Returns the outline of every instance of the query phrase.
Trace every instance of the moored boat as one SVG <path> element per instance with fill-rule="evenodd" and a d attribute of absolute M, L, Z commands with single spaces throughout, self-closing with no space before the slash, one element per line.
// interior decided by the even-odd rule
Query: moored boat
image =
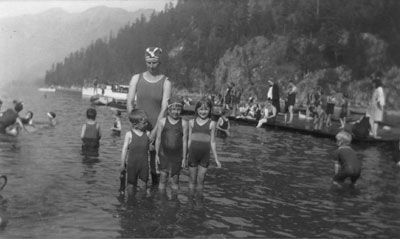
<path fill-rule="evenodd" d="M 41 88 L 38 88 L 38 91 L 45 92 L 55 92 L 56 90 L 56 88 L 52 87 L 45 87 Z"/>
<path fill-rule="evenodd" d="M 100 95 L 110 97 L 116 100 L 127 100 L 127 98 L 129 90 L 129 86 L 125 85 L 105 85 L 105 87 L 100 87 L 100 86 L 96 88 L 92 87 L 82 87 L 82 96 L 85 97 L 89 97 L 97 95 Z"/>

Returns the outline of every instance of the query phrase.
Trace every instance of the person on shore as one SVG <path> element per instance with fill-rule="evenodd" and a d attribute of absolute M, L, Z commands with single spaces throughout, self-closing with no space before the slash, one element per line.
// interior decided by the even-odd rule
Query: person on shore
<path fill-rule="evenodd" d="M 230 110 L 232 108 L 233 96 L 234 83 L 230 82 L 231 83 L 228 83 L 226 91 L 225 90 L 224 101 L 223 108 L 226 109 Z"/>
<path fill-rule="evenodd" d="M 255 127 L 259 128 L 265 123 L 269 122 L 273 124 L 274 123 L 276 122 L 277 111 L 276 107 L 272 104 L 272 99 L 269 98 L 267 101 L 263 111 L 263 118 L 259 120 L 257 126 Z"/>
<path fill-rule="evenodd" d="M 169 178 L 171 179 L 172 197 L 176 198 L 179 188 L 179 176 L 181 169 L 185 167 L 187 154 L 188 126 L 188 122 L 181 117 L 183 103 L 181 99 L 176 97 L 173 97 L 168 100 L 168 113 L 166 117 L 161 119 L 158 123 L 157 136 L 155 146 L 157 154 L 156 159 L 157 164 L 159 164 L 160 176 L 159 190 L 161 194 L 165 195 L 166 191 L 166 187 Z"/>
<path fill-rule="evenodd" d="M 212 103 L 203 98 L 195 105 L 195 118 L 189 121 L 189 137 L 188 141 L 189 153 L 188 161 L 189 171 L 189 190 L 192 197 L 197 191 L 197 195 L 201 197 L 204 185 L 206 173 L 210 163 L 210 150 L 212 151 L 217 168 L 221 168 L 221 164 L 218 158 L 216 149 L 215 132 L 215 122 L 210 120 L 211 114 Z"/>
<path fill-rule="evenodd" d="M 23 124 L 19 116 L 19 112 L 21 112 L 23 108 L 23 103 L 15 100 L 13 102 L 15 107 L 11 108 L 10 108 L 3 112 L 2 113 L 0 117 L 0 133 L 7 134 L 14 136 L 17 136 L 21 128 L 22 129 L 23 128 Z"/>
<path fill-rule="evenodd" d="M 315 112 L 313 116 L 314 120 L 314 130 L 322 130 L 323 124 L 326 117 L 326 114 L 323 108 L 322 109 L 322 104 L 316 104 L 315 107 Z"/>
<path fill-rule="evenodd" d="M 327 97 L 327 103 L 325 113 L 326 111 L 326 127 L 328 128 L 332 126 L 332 116 L 334 113 L 335 104 L 336 104 L 335 98 L 333 93 L 331 92 Z"/>
<path fill-rule="evenodd" d="M 228 118 L 227 117 L 229 113 L 229 110 L 225 109 L 222 111 L 222 115 L 219 118 L 216 126 L 217 132 L 217 137 L 221 138 L 225 138 L 229 136 L 230 134 L 229 129 L 230 131 L 230 123 Z"/>
<path fill-rule="evenodd" d="M 117 136 L 119 137 L 121 133 L 122 128 L 121 121 L 121 111 L 118 110 L 114 116 L 114 121 L 112 129 L 111 127 L 112 133 L 112 135 Z"/>
<path fill-rule="evenodd" d="M 100 126 L 96 121 L 97 111 L 93 108 L 89 108 L 86 113 L 87 121 L 83 126 L 82 128 L 81 135 L 82 144 L 81 151 L 82 155 L 86 156 L 90 156 L 97 157 L 99 154 L 99 150 L 101 135 L 101 131 Z"/>
<path fill-rule="evenodd" d="M 370 132 L 371 128 L 370 120 L 370 116 L 368 112 L 360 118 L 353 126 L 352 129 L 352 133 L 355 138 L 360 139 L 367 138 Z"/>
<path fill-rule="evenodd" d="M 157 124 L 160 119 L 164 117 L 167 109 L 168 102 L 167 102 L 170 97 L 171 91 L 171 83 L 166 76 L 160 73 L 162 49 L 158 47 L 148 47 L 145 52 L 145 59 L 147 68 L 146 72 L 134 75 L 130 82 L 127 104 L 128 114 L 132 111 L 136 99 L 136 107 L 145 111 L 146 114 L 149 121 L 148 125 L 148 129 L 151 133 L 149 138 L 152 143 L 150 147 L 150 164 L 152 184 L 157 186 L 159 182 L 159 175 L 155 161 L 156 154 L 154 144 L 157 128 Z"/>
<path fill-rule="evenodd" d="M 278 113 L 280 112 L 280 99 L 279 88 L 277 84 L 270 78 L 269 82 L 268 80 L 269 86 L 268 92 L 266 97 L 272 99 L 272 103 L 275 107 Z"/>
<path fill-rule="evenodd" d="M 339 129 L 345 129 L 346 125 L 346 118 L 348 117 L 349 113 L 349 101 L 346 93 L 343 93 L 342 101 L 341 106 L 341 111 L 339 116 L 340 122 L 341 125 Z"/>
<path fill-rule="evenodd" d="M 370 109 L 371 117 L 371 123 L 372 127 L 371 132 L 373 137 L 376 138 L 380 138 L 380 136 L 378 136 L 378 124 L 383 121 L 384 108 L 385 104 L 385 97 L 383 89 L 381 80 L 380 79 L 380 75 L 379 73 L 373 81 L 374 91 L 372 97 Z"/>
<path fill-rule="evenodd" d="M 296 98 L 297 88 L 293 82 L 294 81 L 289 81 L 289 83 L 287 91 L 287 99 L 285 103 L 285 108 L 284 123 L 287 124 L 291 124 L 293 121 L 293 109 L 296 102 Z M 289 113 L 289 119 L 287 122 L 287 116 Z"/>
<path fill-rule="evenodd" d="M 150 140 L 149 137 L 151 133 L 147 129 L 148 120 L 145 111 L 140 109 L 135 109 L 130 112 L 128 117 L 132 129 L 126 132 L 122 149 L 121 156 L 120 172 L 122 176 L 126 172 L 128 194 L 136 193 L 139 178 L 143 182 L 146 193 L 150 193 L 148 186 L 149 172 L 149 168 L 148 161 Z M 125 194 L 125 189 L 123 186 L 120 190 L 120 194 Z"/>
<path fill-rule="evenodd" d="M 333 178 L 333 184 L 339 186 L 343 184 L 346 178 L 350 178 L 352 187 L 353 185 L 354 187 L 361 173 L 361 168 L 362 164 L 360 158 L 359 160 L 356 153 L 350 146 L 352 139 L 351 134 L 345 131 L 340 131 L 335 137 L 337 142 L 338 148 L 334 153 L 334 170 L 335 174 Z"/>

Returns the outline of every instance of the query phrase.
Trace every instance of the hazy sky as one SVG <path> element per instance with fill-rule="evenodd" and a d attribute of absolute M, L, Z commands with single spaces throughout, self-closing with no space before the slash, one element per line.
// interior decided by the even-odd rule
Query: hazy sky
<path fill-rule="evenodd" d="M 61 8 L 68 12 L 73 13 L 81 12 L 86 10 L 92 7 L 101 5 L 106 6 L 120 8 L 130 11 L 134 11 L 140 8 L 150 8 L 154 9 L 158 11 L 164 9 L 165 4 L 171 2 L 173 0 L 0 0 L 0 18 L 18 16 L 28 14 L 36 14 L 47 10 L 53 8 Z"/>

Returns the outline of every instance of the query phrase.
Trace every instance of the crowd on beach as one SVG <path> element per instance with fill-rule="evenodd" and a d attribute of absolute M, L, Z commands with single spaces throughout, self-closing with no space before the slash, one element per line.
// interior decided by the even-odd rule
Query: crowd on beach
<path fill-rule="evenodd" d="M 382 74 L 377 72 L 373 77 L 372 83 L 374 88 L 370 106 L 362 117 L 357 121 L 353 120 L 353 124 L 348 127 L 347 123 L 350 119 L 350 98 L 346 92 L 338 92 L 329 88 L 324 90 L 321 86 L 316 86 L 307 93 L 305 101 L 297 104 L 298 118 L 313 122 L 313 130 L 318 130 L 329 129 L 333 126 L 332 119 L 336 115 L 335 108 L 339 108 L 339 114 L 337 114 L 340 125 L 338 129 L 343 129 L 350 130 L 354 137 L 361 138 L 365 138 L 369 136 L 376 138 L 382 138 L 378 134 L 378 126 L 383 120 L 383 112 L 385 104 L 385 98 L 381 80 Z M 247 101 L 240 100 L 243 90 L 233 83 L 228 83 L 226 90 L 224 95 L 213 95 L 209 97 L 214 103 L 214 106 L 230 110 L 231 116 L 258 121 L 257 127 L 261 127 L 265 123 L 275 124 L 278 114 L 284 114 L 283 123 L 287 125 L 293 125 L 294 113 L 296 102 L 296 97 L 298 90 L 295 82 L 297 81 L 296 76 L 294 80 L 289 80 L 287 85 L 284 89 L 284 100 L 280 96 L 280 88 L 271 77 L 268 81 L 269 87 L 267 94 L 267 100 L 264 102 L 257 101 L 256 97 L 250 96 Z M 282 111 L 281 107 L 284 101 L 284 107 Z M 222 114 L 221 109 L 218 114 Z"/>
<path fill-rule="evenodd" d="M 130 124 L 130 128 L 123 137 L 119 170 L 120 182 L 120 195 L 134 195 L 140 189 L 150 194 L 150 183 L 158 188 L 161 195 L 166 195 L 167 184 L 171 184 L 171 197 L 176 197 L 179 191 L 179 176 L 183 168 L 189 168 L 189 193 L 191 198 L 202 201 L 202 194 L 208 169 L 213 159 L 217 168 L 221 167 L 216 148 L 216 137 L 226 138 L 230 136 L 230 124 L 228 116 L 233 115 L 240 118 L 254 119 L 258 121 L 257 127 L 261 127 L 265 123 L 274 123 L 279 112 L 281 112 L 280 105 L 279 87 L 271 78 L 268 82 L 270 86 L 265 104 L 261 107 L 254 97 L 250 97 L 245 103 L 241 103 L 242 89 L 233 83 L 229 83 L 225 94 L 202 97 L 195 105 L 194 111 L 195 116 L 188 120 L 182 117 L 182 111 L 185 104 L 191 104 L 189 99 L 171 95 L 171 83 L 167 77 L 159 72 L 161 61 L 162 49 L 158 47 L 150 47 L 145 50 L 145 59 L 147 71 L 133 76 L 130 81 L 127 105 L 127 117 Z M 353 135 L 344 130 L 349 108 L 348 97 L 343 93 L 341 104 L 341 124 L 340 131 L 336 136 L 338 148 L 334 155 L 334 167 L 335 175 L 332 182 L 337 185 L 341 185 L 349 177 L 353 186 L 361 174 L 361 162 L 357 157 L 355 152 L 350 146 Z M 312 117 L 314 124 L 314 129 L 319 130 L 323 127 L 332 127 L 331 116 L 338 99 L 332 94 L 324 94 L 321 88 L 317 88 L 307 96 L 306 111 L 306 117 Z M 96 120 L 97 112 L 95 108 L 89 107 L 86 112 L 86 122 L 82 125 L 81 137 L 82 143 L 81 152 L 84 157 L 98 157 L 102 133 L 100 125 Z M 0 129 L 2 133 L 17 135 L 19 130 L 27 130 L 28 126 L 35 128 L 32 112 L 28 112 L 25 117 L 20 117 L 19 113 L 23 108 L 23 102 L 14 101 L 14 107 L 0 113 Z M 372 133 L 376 138 L 375 124 L 380 121 L 376 117 L 376 110 L 383 111 L 384 101 L 383 93 L 380 81 L 376 79 L 374 83 L 376 90 L 373 100 L 376 107 L 371 107 L 371 111 L 360 122 L 367 122 L 371 126 L 370 120 L 372 117 Z M 296 101 L 297 88 L 294 81 L 290 81 L 285 92 L 286 96 L 284 114 L 284 124 L 293 124 L 293 112 Z M 121 114 L 118 110 L 114 117 L 114 122 L 110 130 L 118 137 L 121 133 Z M 48 126 L 53 128 L 56 124 L 54 112 L 47 112 Z M 216 119 L 211 118 L 214 113 L 221 115 Z"/>

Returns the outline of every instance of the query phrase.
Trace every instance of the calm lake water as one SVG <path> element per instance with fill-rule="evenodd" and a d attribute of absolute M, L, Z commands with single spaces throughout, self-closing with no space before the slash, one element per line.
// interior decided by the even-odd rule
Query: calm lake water
<path fill-rule="evenodd" d="M 215 238 L 238 237 L 289 238 L 293 237 L 320 238 L 394 238 L 400 235 L 400 169 L 396 167 L 389 147 L 354 145 L 363 160 L 363 171 L 357 189 L 334 189 L 331 185 L 333 170 L 331 155 L 336 146 L 331 140 L 291 133 L 233 125 L 231 138 L 217 140 L 217 148 L 223 168 L 219 169 L 212 165 L 207 176 L 203 202 L 188 200 L 188 170 L 183 170 L 181 178 L 181 191 L 177 199 L 161 199 L 155 189 L 149 198 L 139 193 L 133 200 L 120 199 L 118 194 L 119 180 L 118 168 L 123 137 L 113 137 L 110 131 L 113 121 L 113 113 L 108 107 L 98 107 L 98 122 L 102 125 L 103 136 L 101 143 L 100 157 L 95 160 L 85 160 L 80 154 L 80 131 L 85 119 L 85 111 L 90 106 L 89 99 L 82 99 L 80 92 L 58 92 L 45 94 L 34 89 L 0 89 L 0 97 L 4 102 L 3 110 L 15 98 L 22 99 L 25 103 L 23 114 L 28 110 L 33 110 L 35 121 L 46 121 L 45 112 L 53 111 L 57 114 L 58 124 L 54 129 L 42 129 L 33 133 L 24 133 L 17 137 L 0 135 L 0 173 L 8 176 L 8 184 L 0 195 L 0 216 L 8 219 L 8 224 L 0 230 L 0 238 L 114 238 L 137 237 L 210 237 Z M 123 135 L 128 129 L 128 120 L 123 113 Z"/>

